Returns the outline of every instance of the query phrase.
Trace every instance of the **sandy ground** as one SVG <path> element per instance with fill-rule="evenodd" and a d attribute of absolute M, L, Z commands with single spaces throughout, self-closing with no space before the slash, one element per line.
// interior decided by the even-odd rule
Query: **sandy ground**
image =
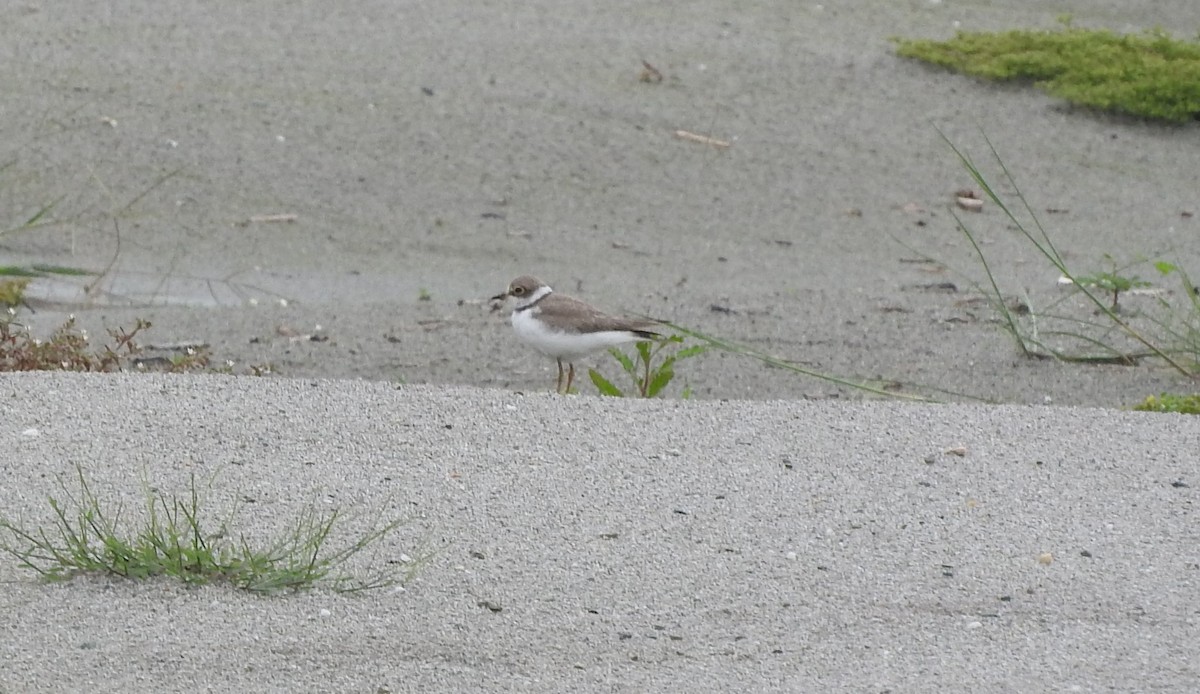
<path fill-rule="evenodd" d="M 55 480 L 83 465 L 96 495 L 136 519 L 144 482 L 166 493 L 186 493 L 189 473 L 213 481 L 205 502 L 215 518 L 240 501 L 233 532 L 264 541 L 309 504 L 347 512 L 346 539 L 381 519 L 410 519 L 374 556 L 378 566 L 433 554 L 405 588 L 348 597 L 322 590 L 292 597 L 258 598 L 221 586 L 189 589 L 166 581 L 87 580 L 46 586 L 1 561 L 0 688 L 6 691 L 682 691 L 1194 691 L 1200 680 L 1200 619 L 1195 602 L 1200 565 L 1195 452 L 1200 446 L 1200 419 L 1081 408 L 816 402 L 627 401 L 371 382 L 148 375 L 18 375 L 3 379 L 3 496 L 6 512 L 32 526 L 51 525 L 47 496 L 64 497 Z"/>
<path fill-rule="evenodd" d="M 948 400 L 1118 408 L 1160 391 L 1195 389 L 1159 365 L 1094 367 L 1022 359 L 970 284 L 984 277 L 952 214 L 953 191 L 972 185 L 938 130 L 998 175 L 983 135 L 994 143 L 1068 261 L 1084 273 L 1158 256 L 1200 273 L 1194 126 L 1169 127 L 1079 111 L 1029 89 L 987 85 L 895 58 L 889 36 L 949 37 L 957 29 L 1053 26 L 1062 12 L 1079 24 L 1133 32 L 1160 24 L 1189 37 L 1200 28 L 1196 2 L 861 2 L 842 4 L 613 3 L 565 10 L 557 3 L 357 3 L 345 10 L 321 2 L 85 3 L 15 3 L 1 10 L 0 228 L 12 228 L 54 202 L 41 227 L 0 236 L 1 264 L 53 263 L 104 272 L 100 280 L 36 280 L 25 321 L 44 333 L 73 313 L 92 333 L 151 319 L 150 343 L 203 342 L 237 370 L 268 363 L 281 378 L 147 380 L 7 377 L 3 498 L 38 519 L 56 474 L 84 462 L 110 492 L 134 491 L 142 467 L 157 477 L 219 466 L 226 492 L 275 496 L 281 509 L 316 489 L 353 508 L 387 501 L 422 514 L 423 539 L 448 547 L 408 592 L 351 601 L 325 594 L 268 603 L 221 590 L 95 583 L 45 588 L 15 577 L 0 690 L 184 687 L 192 676 L 219 690 L 654 690 L 669 686 L 912 691 L 970 681 L 995 691 L 1196 688 L 1195 541 L 1180 520 L 1194 510 L 1196 432 L 1191 422 L 1072 407 L 987 409 L 828 402 L 859 393 L 730 355 L 712 354 L 681 365 L 672 396 L 688 385 L 703 403 L 552 400 L 553 363 L 525 352 L 484 300 L 524 272 L 611 309 L 659 316 L 828 373 L 883 381 Z M 1045 308 L 1062 296 L 1057 275 L 991 206 L 968 218 L 1006 294 Z M 731 142 L 723 149 L 675 137 L 680 129 Z M 435 441 L 404 423 L 454 423 Z M 496 614 L 478 610 L 479 594 L 514 606 Z M 1131 315 L 1154 308 L 1155 296 L 1128 298 Z M 644 59 L 665 76 L 658 84 L 639 81 Z M 1092 311 L 1072 302 L 1056 309 L 1086 320 Z M 265 503 L 250 520 L 269 525 L 276 512 Z M 961 462 L 940 453 L 962 443 L 971 452 Z M 1172 289 L 1143 264 L 1132 272 Z M 460 464 L 480 476 L 456 483 Z M 603 354 L 583 366 L 614 368 Z"/>

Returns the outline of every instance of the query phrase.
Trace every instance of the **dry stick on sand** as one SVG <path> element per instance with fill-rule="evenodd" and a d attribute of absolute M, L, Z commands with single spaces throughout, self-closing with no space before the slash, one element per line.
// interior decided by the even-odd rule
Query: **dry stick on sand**
<path fill-rule="evenodd" d="M 677 130 L 673 132 L 675 136 L 681 139 L 709 145 L 721 149 L 730 147 L 731 143 L 727 141 L 717 139 L 683 130 Z"/>
<path fill-rule="evenodd" d="M 248 221 L 254 223 L 265 223 L 294 222 L 298 220 L 298 215 L 285 213 L 283 214 L 270 214 L 254 215 L 249 217 Z"/>
<path fill-rule="evenodd" d="M 639 81 L 647 83 L 659 83 L 663 81 L 663 74 L 655 67 L 643 59 L 642 63 L 643 67 L 641 74 L 640 72 Z"/>

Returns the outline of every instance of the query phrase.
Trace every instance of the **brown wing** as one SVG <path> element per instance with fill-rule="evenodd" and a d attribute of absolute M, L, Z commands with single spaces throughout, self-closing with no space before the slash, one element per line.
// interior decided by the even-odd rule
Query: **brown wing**
<path fill-rule="evenodd" d="M 656 337 L 657 333 L 649 329 L 658 325 L 652 321 L 624 318 L 607 314 L 581 301 L 568 296 L 555 294 L 558 301 L 539 305 L 538 317 L 549 325 L 562 330 L 572 331 L 577 328 L 581 332 L 593 332 L 613 330 L 634 332 L 648 338 Z"/>

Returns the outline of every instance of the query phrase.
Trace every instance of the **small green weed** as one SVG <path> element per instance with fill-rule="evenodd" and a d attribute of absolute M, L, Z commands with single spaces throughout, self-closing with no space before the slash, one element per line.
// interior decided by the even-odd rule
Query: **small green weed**
<path fill-rule="evenodd" d="M 1159 396 L 1149 396 L 1141 403 L 1133 407 L 1133 410 L 1155 412 L 1170 412 L 1196 415 L 1200 413 L 1200 394 L 1186 395 L 1164 393 Z"/>
<path fill-rule="evenodd" d="M 1150 287 L 1151 283 L 1134 276 L 1128 277 L 1121 274 L 1111 256 L 1104 254 L 1111 266 L 1111 270 L 1089 275 L 1082 275 L 1075 277 L 1075 281 L 1085 286 L 1095 287 L 1107 293 L 1111 293 L 1112 302 L 1110 308 L 1115 313 L 1120 311 L 1118 301 L 1121 293 L 1136 288 Z"/>
<path fill-rule="evenodd" d="M 707 345 L 696 345 L 680 348 L 685 339 L 678 334 L 655 342 L 637 342 L 636 347 L 636 360 L 614 347 L 608 351 L 619 363 L 631 381 L 632 387 L 628 394 L 646 398 L 656 397 L 675 377 L 675 365 L 680 361 L 698 356 L 708 349 Z M 601 395 L 616 397 L 625 397 L 626 393 L 607 379 L 595 369 L 589 369 L 589 376 Z M 690 397 L 690 388 L 685 388 L 682 395 L 685 399 Z M 664 350 L 671 350 L 663 357 Z M 655 362 L 661 356 L 661 361 Z"/>
<path fill-rule="evenodd" d="M 18 306 L 23 305 L 25 300 L 25 290 L 31 280 L 30 278 L 18 278 L 14 279 L 8 279 L 0 281 L 0 308 L 5 309 L 14 309 Z"/>
<path fill-rule="evenodd" d="M 192 474 L 188 493 L 182 498 L 145 488 L 146 517 L 135 528 L 121 521 L 122 507 L 107 509 L 91 488 L 81 466 L 76 466 L 78 492 L 73 492 L 61 476 L 58 480 L 65 499 L 48 498 L 56 520 L 52 529 L 29 529 L 0 515 L 0 552 L 15 558 L 22 568 L 32 570 L 48 581 L 66 580 L 83 573 L 137 579 L 168 575 L 190 585 L 219 581 L 255 593 L 276 593 L 328 585 L 340 593 L 383 588 L 403 583 L 418 565 L 373 571 L 357 577 L 339 571 L 345 561 L 394 532 L 404 521 L 394 520 L 375 527 L 354 541 L 337 549 L 328 548 L 333 531 L 341 516 L 339 511 L 322 512 L 311 506 L 304 508 L 287 530 L 265 547 L 252 547 L 244 537 L 231 538 L 229 526 L 236 516 L 236 506 L 214 525 L 208 518 L 196 477 Z"/>
<path fill-rule="evenodd" d="M 1183 124 L 1200 117 L 1200 42 L 1177 40 L 1161 29 L 1139 34 L 1119 35 L 1110 31 L 1073 28 L 1067 18 L 1062 31 L 1039 31 L 1019 30 L 997 33 L 960 32 L 949 41 L 895 39 L 897 54 L 990 80 L 1026 80 L 1050 94 L 1084 106 Z"/>

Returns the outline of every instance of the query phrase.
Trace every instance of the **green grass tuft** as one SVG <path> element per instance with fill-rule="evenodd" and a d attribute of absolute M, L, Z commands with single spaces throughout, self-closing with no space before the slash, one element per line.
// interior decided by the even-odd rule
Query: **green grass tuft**
<path fill-rule="evenodd" d="M 1083 106 L 1171 122 L 1182 123 L 1200 118 L 1200 42 L 1176 40 L 1163 31 L 1121 35 L 1108 31 L 1067 27 L 1059 31 L 1016 30 L 999 33 L 959 33 L 949 41 L 895 39 L 897 54 L 986 79 L 1002 81 L 1027 81 L 1053 95 Z"/>
<path fill-rule="evenodd" d="M 267 546 L 251 546 L 244 537 L 231 538 L 229 526 L 236 514 L 236 506 L 217 523 L 210 520 L 194 474 L 187 494 L 179 497 L 146 488 L 145 497 L 146 512 L 141 522 L 122 523 L 122 506 L 112 508 L 103 503 L 92 490 L 81 467 L 77 466 L 77 492 L 60 477 L 63 501 L 51 496 L 48 501 L 55 517 L 53 529 L 28 528 L 0 515 L 0 552 L 16 559 L 20 567 L 34 571 L 47 581 L 65 580 L 81 574 L 104 575 L 135 579 L 169 576 L 188 584 L 223 582 L 254 593 L 278 593 L 326 585 L 341 593 L 390 587 L 409 579 L 419 562 L 354 576 L 340 571 L 344 562 L 389 535 L 404 522 L 396 519 L 375 527 L 357 539 L 336 549 L 330 547 L 333 530 L 343 515 L 337 510 L 319 511 L 311 506 L 304 508 L 286 530 Z"/>

